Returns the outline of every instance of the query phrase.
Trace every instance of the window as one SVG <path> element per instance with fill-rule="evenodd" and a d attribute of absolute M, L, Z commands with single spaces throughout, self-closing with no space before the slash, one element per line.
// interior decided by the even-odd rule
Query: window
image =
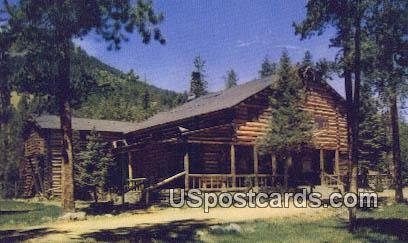
<path fill-rule="evenodd" d="M 324 129 L 328 128 L 328 119 L 325 117 L 320 116 L 316 116 L 315 119 L 315 124 L 318 129 Z"/>

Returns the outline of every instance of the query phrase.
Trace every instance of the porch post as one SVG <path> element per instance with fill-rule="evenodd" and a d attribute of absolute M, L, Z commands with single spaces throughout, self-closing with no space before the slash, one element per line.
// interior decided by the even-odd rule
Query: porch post
<path fill-rule="evenodd" d="M 335 154 L 335 174 L 339 175 L 340 173 L 339 167 L 340 153 L 339 149 L 336 149 Z"/>
<path fill-rule="evenodd" d="M 276 175 L 277 165 L 276 156 L 273 152 L 271 156 L 271 161 L 272 175 L 271 186 L 275 186 L 276 178 L 275 179 Z"/>
<path fill-rule="evenodd" d="M 189 148 L 188 144 L 185 144 L 185 148 L 184 161 L 184 169 L 186 173 L 185 176 L 185 190 L 189 190 Z"/>
<path fill-rule="evenodd" d="M 292 166 L 292 156 L 290 156 L 292 155 L 288 156 L 285 162 L 284 171 L 284 185 L 285 191 L 288 187 L 288 171 L 290 166 Z"/>
<path fill-rule="evenodd" d="M 232 186 L 235 190 L 236 186 L 236 161 L 235 146 L 233 143 L 230 148 L 230 167 L 232 179 Z"/>
<path fill-rule="evenodd" d="M 258 155 L 256 146 L 254 146 L 253 149 L 254 166 L 254 176 L 255 174 L 254 183 L 257 190 L 259 187 L 259 183 L 258 176 L 259 168 Z"/>
<path fill-rule="evenodd" d="M 320 152 L 320 174 L 321 184 L 325 183 L 324 182 L 323 180 L 324 178 L 324 151 L 321 147 Z"/>
<path fill-rule="evenodd" d="M 125 204 L 125 186 L 126 182 L 125 177 L 125 157 L 124 159 L 125 154 L 120 154 L 121 174 L 122 190 L 121 189 L 122 206 L 126 205 Z"/>
<path fill-rule="evenodd" d="M 133 175 L 132 160 L 132 156 L 130 150 L 128 153 L 128 178 L 130 181 L 129 180 L 129 185 L 130 187 L 132 183 L 131 180 L 133 179 Z"/>

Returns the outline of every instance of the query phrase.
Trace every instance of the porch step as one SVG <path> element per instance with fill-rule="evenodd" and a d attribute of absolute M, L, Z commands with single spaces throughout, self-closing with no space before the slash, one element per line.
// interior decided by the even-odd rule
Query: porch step
<path fill-rule="evenodd" d="M 142 192 L 140 191 L 129 191 L 127 192 L 126 192 L 124 196 L 125 196 L 125 202 L 132 204 L 135 204 L 140 202 L 142 198 Z"/>
<path fill-rule="evenodd" d="M 152 204 L 163 206 L 169 206 L 170 204 L 170 189 L 163 189 L 161 190 L 156 192 L 152 199 Z M 174 191 L 174 195 L 173 193 L 174 199 L 172 199 L 176 202 L 180 201 L 181 197 L 181 189 L 179 188 L 175 188 Z"/>

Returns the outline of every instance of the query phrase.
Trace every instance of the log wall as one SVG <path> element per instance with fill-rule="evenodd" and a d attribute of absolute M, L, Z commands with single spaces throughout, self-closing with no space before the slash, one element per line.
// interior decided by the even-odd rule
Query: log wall
<path fill-rule="evenodd" d="M 162 177 L 161 172 L 167 167 L 162 163 L 173 164 L 183 163 L 182 157 L 179 152 L 186 140 L 193 148 L 190 152 L 190 164 L 194 173 L 219 173 L 224 169 L 222 159 L 214 155 L 223 153 L 217 146 L 227 146 L 233 144 L 255 146 L 258 138 L 264 134 L 271 115 L 269 104 L 270 89 L 268 88 L 243 101 L 232 108 L 168 123 L 132 132 L 126 135 L 126 140 L 130 145 L 126 150 L 135 153 L 132 160 L 136 172 L 134 177 Z M 315 84 L 308 85 L 307 99 L 304 105 L 304 110 L 309 111 L 316 123 L 323 122 L 324 126 L 316 128 L 313 134 L 313 139 L 316 149 L 336 150 L 340 152 L 339 166 L 340 172 L 347 170 L 347 128 L 344 101 L 329 85 Z M 171 141 L 181 147 L 169 147 L 163 144 Z M 184 128 L 188 131 L 180 132 L 179 127 Z M 195 158 L 199 158 L 202 162 L 195 162 Z"/>
<path fill-rule="evenodd" d="M 36 182 L 43 185 L 40 188 L 43 194 L 50 196 L 60 197 L 62 192 L 61 183 L 62 147 L 62 133 L 60 130 L 52 129 L 39 129 L 33 126 L 30 130 L 25 140 L 25 159 L 21 168 L 20 174 L 21 180 L 20 189 L 23 197 L 31 197 L 35 195 L 35 187 L 36 187 L 32 172 L 33 168 L 35 172 L 40 174 L 41 182 Z M 85 149 L 87 142 L 86 137 L 89 135 L 90 131 L 74 131 L 73 135 L 74 143 L 76 142 L 78 146 L 74 152 L 74 156 Z M 102 140 L 109 142 L 123 138 L 123 134 L 115 132 L 98 132 Z"/>
<path fill-rule="evenodd" d="M 183 166 L 183 162 L 184 148 L 182 144 L 160 143 L 153 143 L 147 144 L 141 146 L 136 150 L 131 151 L 130 161 L 132 170 L 132 174 L 134 178 L 148 178 L 154 181 L 160 179 L 164 179 L 176 174 L 184 170 Z"/>
<path fill-rule="evenodd" d="M 304 110 L 309 111 L 313 119 L 324 121 L 325 126 L 319 128 L 317 125 L 313 133 L 313 141 L 316 148 L 327 150 L 340 150 L 340 170 L 344 173 L 347 168 L 347 129 L 346 114 L 344 106 L 344 101 L 330 87 L 323 85 L 310 85 L 307 94 Z M 271 90 L 267 89 L 260 93 L 242 102 L 234 108 L 234 125 L 236 129 L 235 139 L 238 144 L 248 144 L 255 145 L 258 138 L 264 134 L 271 115 L 271 111 L 268 107 L 269 101 L 268 96 Z"/>

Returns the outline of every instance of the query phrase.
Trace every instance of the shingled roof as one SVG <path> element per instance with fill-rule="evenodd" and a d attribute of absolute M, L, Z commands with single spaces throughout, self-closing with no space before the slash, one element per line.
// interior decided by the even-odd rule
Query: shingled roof
<path fill-rule="evenodd" d="M 163 124 L 176 121 L 225 109 L 230 108 L 236 105 L 246 99 L 270 86 L 273 78 L 267 78 L 254 80 L 231 88 L 206 95 L 193 100 L 168 111 L 161 112 L 142 122 L 134 124 L 131 131 L 136 131 Z"/>
<path fill-rule="evenodd" d="M 230 108 L 270 86 L 274 77 L 268 77 L 270 78 L 258 79 L 244 83 L 228 89 L 212 93 L 198 98 L 167 111 L 161 112 L 144 121 L 137 123 L 106 120 L 101 120 L 81 118 L 72 118 L 72 126 L 74 130 L 92 130 L 94 127 L 97 131 L 120 132 L 125 133 L 142 130 L 148 128 L 197 116 Z M 35 118 L 35 122 L 42 128 L 59 129 L 60 125 L 59 117 L 51 115 L 43 115 Z M 344 100 L 344 98 L 340 95 L 328 84 L 326 84 L 340 99 Z"/>
<path fill-rule="evenodd" d="M 83 118 L 76 118 L 72 117 L 72 126 L 73 130 L 78 130 L 89 131 L 95 129 L 96 131 L 115 132 L 122 133 L 129 132 L 134 125 L 134 123 L 128 122 L 117 121 L 105 120 L 89 119 Z M 60 129 L 60 117 L 53 115 L 42 115 L 34 118 L 34 122 L 41 128 L 46 129 Z"/>

